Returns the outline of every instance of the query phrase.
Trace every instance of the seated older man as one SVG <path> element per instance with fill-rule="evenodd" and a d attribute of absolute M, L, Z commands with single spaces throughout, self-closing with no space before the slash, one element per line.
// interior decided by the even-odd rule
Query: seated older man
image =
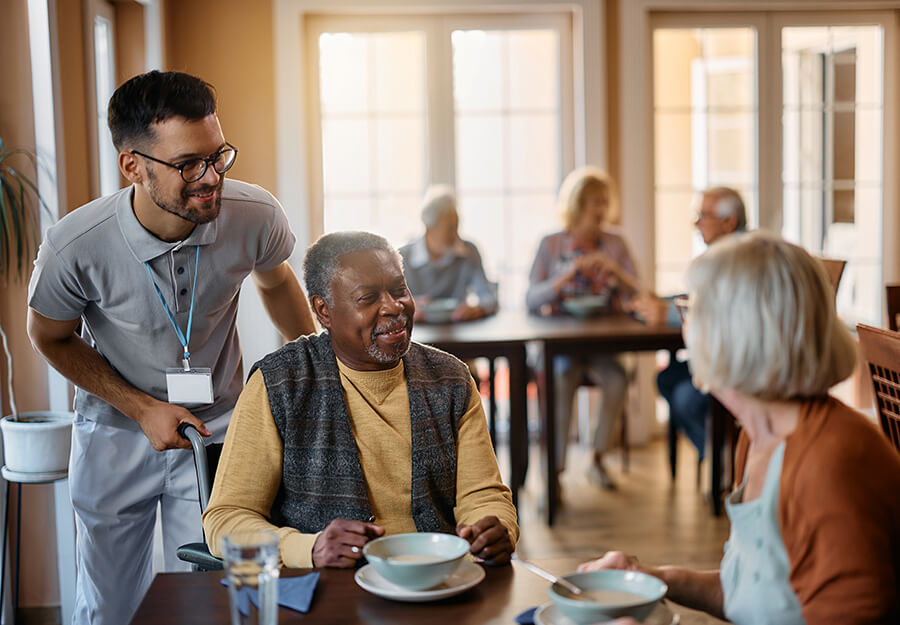
<path fill-rule="evenodd" d="M 404 261 L 404 271 L 410 291 L 421 303 L 434 299 L 453 299 L 460 302 L 452 314 L 453 321 L 473 320 L 495 313 L 497 308 L 497 299 L 494 285 L 487 279 L 477 247 L 471 242 L 461 239 L 458 233 L 459 219 L 455 194 L 452 187 L 445 185 L 432 185 L 426 192 L 421 213 L 421 217 L 426 229 L 425 233 L 398 249 Z M 425 319 L 424 311 L 419 311 L 416 320 Z"/>
<path fill-rule="evenodd" d="M 369 539 L 386 534 L 422 531 L 455 533 L 471 542 L 471 554 L 490 564 L 508 563 L 519 533 L 509 489 L 502 484 L 478 392 L 466 366 L 452 355 L 410 341 L 415 305 L 407 287 L 399 255 L 383 237 L 363 232 L 340 232 L 323 236 L 309 248 L 304 264 L 307 293 L 324 332 L 299 338 L 257 362 L 234 410 L 203 524 L 212 554 L 219 555 L 221 538 L 236 529 L 275 528 L 279 534 L 281 563 L 288 567 L 353 567 L 361 557 L 361 549 Z"/>

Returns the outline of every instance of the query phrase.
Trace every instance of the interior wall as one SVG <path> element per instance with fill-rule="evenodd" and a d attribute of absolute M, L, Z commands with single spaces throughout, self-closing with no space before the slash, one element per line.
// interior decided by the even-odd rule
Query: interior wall
<path fill-rule="evenodd" d="M 5 0 L 0 17 L 0 58 L 5 60 L 0 66 L 0 133 L 6 148 L 19 147 L 34 150 L 35 145 L 30 57 L 28 31 L 27 0 Z M 56 572 L 56 547 L 52 522 L 54 515 L 52 485 L 27 485 L 22 492 L 22 555 L 20 578 L 20 606 L 40 606 L 59 605 L 59 592 Z M 0 319 L 14 355 L 14 386 L 18 411 L 47 409 L 46 369 L 43 361 L 32 349 L 26 334 L 26 296 L 29 273 L 22 278 L 15 278 L 6 284 L 0 283 Z M 10 408 L 6 390 L 7 370 L 5 357 L 0 359 L 0 395 L 2 399 L 2 415 L 10 414 Z M 20 160 L 19 167 L 33 176 L 26 160 Z M 15 509 L 10 510 L 10 520 L 14 519 Z M 10 536 L 14 536 L 14 528 L 10 527 Z"/>
<path fill-rule="evenodd" d="M 275 193 L 277 180 L 275 168 L 275 91 L 273 49 L 273 17 L 271 0 L 260 0 L 249 3 L 242 0 L 180 0 L 166 4 L 164 8 L 166 46 L 165 53 L 167 69 L 182 71 L 199 76 L 216 87 L 219 118 L 227 141 L 239 148 L 239 156 L 229 177 L 255 183 Z M 215 36 L 196 36 L 201 24 L 204 32 Z"/>
<path fill-rule="evenodd" d="M 116 2 L 114 6 L 116 26 L 115 41 L 116 85 L 121 85 L 124 81 L 133 76 L 144 72 L 146 65 L 145 32 L 145 7 L 133 0 L 128 2 Z"/>

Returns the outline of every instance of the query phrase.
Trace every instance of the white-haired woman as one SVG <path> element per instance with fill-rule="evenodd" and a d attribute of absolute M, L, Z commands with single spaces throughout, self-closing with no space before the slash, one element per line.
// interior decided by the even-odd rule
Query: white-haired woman
<path fill-rule="evenodd" d="M 542 238 L 531 269 L 526 299 L 527 307 L 531 313 L 556 314 L 560 312 L 562 302 L 569 298 L 587 295 L 608 294 L 614 308 L 620 308 L 635 294 L 636 274 L 635 265 L 624 239 L 617 230 L 609 225 L 615 218 L 618 207 L 614 184 L 607 173 L 594 167 L 583 167 L 570 173 L 561 185 L 558 202 L 564 221 L 564 230 Z M 627 391 L 627 376 L 620 362 L 613 356 L 604 355 L 586 359 L 557 357 L 554 362 L 556 431 L 557 474 L 564 469 L 568 435 L 572 413 L 572 402 L 578 386 L 586 374 L 602 391 L 600 413 L 592 443 L 595 455 L 587 476 L 594 484 L 611 489 L 615 486 L 603 464 L 603 456 L 613 437 L 613 430 L 622 418 Z"/>
<path fill-rule="evenodd" d="M 802 249 L 765 232 L 732 236 L 715 244 L 692 264 L 687 276 L 691 294 L 684 328 L 695 384 L 713 393 L 735 416 L 743 427 L 737 446 L 736 475 L 739 486 L 725 501 L 732 529 L 719 570 L 699 572 L 673 567 L 649 567 L 620 552 L 612 552 L 580 569 L 625 568 L 645 571 L 668 582 L 670 599 L 740 624 L 900 623 L 900 456 L 868 419 L 827 394 L 830 387 L 852 374 L 856 360 L 855 342 L 836 315 L 831 284 L 821 264 Z"/>

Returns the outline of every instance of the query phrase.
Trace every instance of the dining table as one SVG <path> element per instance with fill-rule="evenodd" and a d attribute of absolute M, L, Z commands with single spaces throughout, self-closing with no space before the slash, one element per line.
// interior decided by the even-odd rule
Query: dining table
<path fill-rule="evenodd" d="M 301 613 L 282 607 L 278 613 L 278 625 L 301 624 L 305 625 L 330 624 L 397 625 L 429 623 L 451 623 L 455 625 L 514 625 L 515 617 L 526 610 L 550 602 L 547 581 L 515 563 L 507 566 L 484 567 L 485 577 L 478 585 L 458 595 L 436 601 L 418 603 L 390 600 L 371 594 L 356 583 L 354 576 L 359 569 L 281 569 L 281 576 L 296 576 L 318 571 L 320 575 L 308 613 Z M 193 625 L 197 623 L 229 623 L 229 593 L 221 582 L 224 572 L 163 573 L 156 575 L 131 621 L 131 625 Z M 558 575 L 574 571 L 580 560 L 569 557 L 535 560 L 536 564 Z M 667 601 L 667 608 L 679 616 L 681 625 L 700 625 L 711 621 Z"/>
<path fill-rule="evenodd" d="M 494 315 L 475 321 L 438 324 L 415 324 L 411 338 L 417 342 L 434 346 L 464 359 L 483 357 L 490 359 L 505 358 L 509 361 L 509 432 L 510 482 L 514 503 L 518 502 L 518 489 L 523 485 L 527 466 L 528 441 L 527 422 L 527 344 L 536 344 L 543 352 L 545 366 L 535 373 L 541 391 L 542 435 L 541 439 L 545 462 L 547 497 L 545 519 L 548 525 L 554 525 L 558 496 L 555 475 L 555 391 L 550 363 L 558 356 L 584 356 L 592 354 L 666 350 L 674 352 L 684 346 L 680 329 L 664 325 L 648 325 L 626 314 L 607 314 L 591 317 L 555 316 L 539 316 L 520 311 L 501 311 Z"/>

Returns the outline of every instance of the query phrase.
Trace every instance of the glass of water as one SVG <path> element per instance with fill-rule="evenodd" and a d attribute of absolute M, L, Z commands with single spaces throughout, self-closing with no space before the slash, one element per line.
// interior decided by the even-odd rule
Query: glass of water
<path fill-rule="evenodd" d="M 229 534 L 223 538 L 222 543 L 224 566 L 228 582 L 231 619 L 232 625 L 276 625 L 278 620 L 277 584 L 279 573 L 279 536 L 274 530 L 244 530 Z"/>

